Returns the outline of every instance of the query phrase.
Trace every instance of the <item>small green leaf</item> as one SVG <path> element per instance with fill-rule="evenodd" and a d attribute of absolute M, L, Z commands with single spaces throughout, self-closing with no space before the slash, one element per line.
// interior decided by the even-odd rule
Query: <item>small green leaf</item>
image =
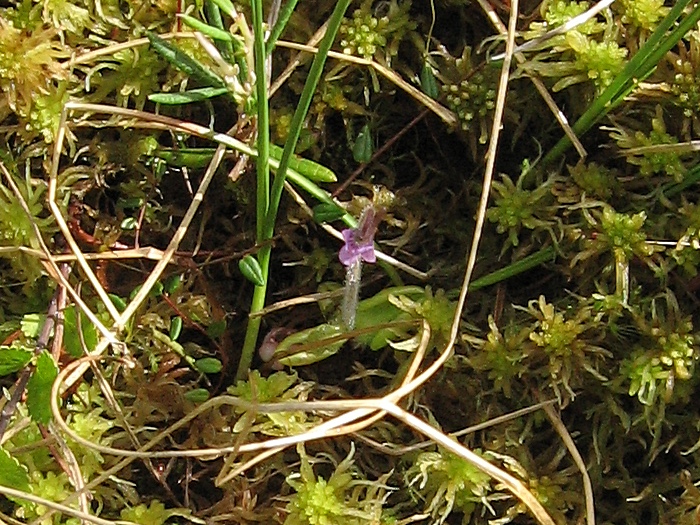
<path fill-rule="evenodd" d="M 179 48 L 168 41 L 151 32 L 147 32 L 147 36 L 151 45 L 156 52 L 162 56 L 176 68 L 193 78 L 198 80 L 207 86 L 222 88 L 226 87 L 225 82 L 201 63 L 187 54 Z"/>
<path fill-rule="evenodd" d="M 199 403 L 203 402 L 208 400 L 210 396 L 209 392 L 205 389 L 200 388 L 189 391 L 184 394 L 184 398 L 190 402 Z"/>
<path fill-rule="evenodd" d="M 234 38 L 232 34 L 205 23 L 191 16 L 185 14 L 181 14 L 180 17 L 185 23 L 194 29 L 215 40 L 232 42 Z"/>
<path fill-rule="evenodd" d="M 420 82 L 423 92 L 433 99 L 437 99 L 439 95 L 439 91 L 436 79 L 433 70 L 428 63 L 424 63 L 420 75 Z"/>
<path fill-rule="evenodd" d="M 108 294 L 109 297 L 112 302 L 119 312 L 123 312 L 125 310 L 126 306 L 126 302 L 120 297 L 114 294 Z"/>
<path fill-rule="evenodd" d="M 234 18 L 237 16 L 237 12 L 230 0 L 213 0 L 216 5 L 225 13 L 232 18 Z"/>
<path fill-rule="evenodd" d="M 32 420 L 38 423 L 47 424 L 51 421 L 51 406 L 50 399 L 52 386 L 55 379 L 58 374 L 58 369 L 52 357 L 47 351 L 44 351 L 38 356 L 35 370 L 27 385 L 27 407 Z"/>
<path fill-rule="evenodd" d="M 212 374 L 217 373 L 221 371 L 223 367 L 221 361 L 215 358 L 204 358 L 196 360 L 194 367 L 199 371 L 206 374 Z"/>
<path fill-rule="evenodd" d="M 98 339 L 97 331 L 95 327 L 81 311 L 80 316 L 80 328 L 82 332 L 82 340 L 78 329 L 77 312 L 75 306 L 70 306 L 64 310 L 64 325 L 65 329 L 64 336 L 64 342 L 67 352 L 73 357 L 79 357 L 84 355 L 83 342 L 88 353 L 96 347 Z"/>
<path fill-rule="evenodd" d="M 169 335 L 171 340 L 175 341 L 178 339 L 182 329 L 183 322 L 181 317 L 177 316 L 171 319 Z"/>
<path fill-rule="evenodd" d="M 339 219 L 345 215 L 346 211 L 334 204 L 322 203 L 313 207 L 313 214 L 314 220 L 318 223 L 325 223 L 334 221 Z"/>
<path fill-rule="evenodd" d="M 247 255 L 239 261 L 239 268 L 244 277 L 257 286 L 265 286 L 265 281 L 261 267 L 257 259 L 251 255 Z"/>
<path fill-rule="evenodd" d="M 46 320 L 46 316 L 42 314 L 35 314 L 28 314 L 23 317 L 20 324 L 22 333 L 27 337 L 34 338 L 38 337 L 42 326 Z"/>
<path fill-rule="evenodd" d="M 365 124 L 358 135 L 353 148 L 353 157 L 356 162 L 361 163 L 366 163 L 371 160 L 373 153 L 373 143 L 368 123 Z"/>
<path fill-rule="evenodd" d="M 224 87 L 209 87 L 205 88 L 194 89 L 182 92 L 166 93 L 155 93 L 148 96 L 148 99 L 152 102 L 167 105 L 181 105 L 210 99 L 228 93 L 228 88 Z"/>
<path fill-rule="evenodd" d="M 22 465 L 2 447 L 0 447 L 0 485 L 27 492 L 31 492 L 28 473 L 26 468 Z"/>
<path fill-rule="evenodd" d="M 169 277 L 165 280 L 164 287 L 164 291 L 169 295 L 171 295 L 177 291 L 180 287 L 182 280 L 182 275 L 176 274 Z"/>
<path fill-rule="evenodd" d="M 204 168 L 210 163 L 215 151 L 215 148 L 186 148 L 172 149 L 169 148 L 160 150 L 155 154 L 170 165 L 177 167 Z"/>
<path fill-rule="evenodd" d="M 31 359 L 33 352 L 26 349 L 11 347 L 0 347 L 0 376 L 4 376 L 15 372 L 22 369 Z"/>
<path fill-rule="evenodd" d="M 309 180 L 316 182 L 336 182 L 337 178 L 334 172 L 325 166 L 308 159 L 296 155 L 292 155 L 289 162 L 289 168 L 297 172 Z M 282 159 L 283 148 L 270 143 L 270 156 L 278 161 Z"/>

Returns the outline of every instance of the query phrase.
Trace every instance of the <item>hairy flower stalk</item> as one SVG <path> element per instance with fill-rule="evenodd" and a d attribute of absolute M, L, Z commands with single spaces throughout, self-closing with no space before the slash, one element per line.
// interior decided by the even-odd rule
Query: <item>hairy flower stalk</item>
<path fill-rule="evenodd" d="M 362 262 L 375 263 L 377 258 L 374 249 L 374 235 L 383 215 L 383 210 L 369 206 L 363 211 L 357 228 L 344 229 L 342 233 L 345 243 L 339 252 L 339 259 L 346 267 L 346 276 L 344 293 L 341 311 L 342 322 L 346 329 L 351 331 L 354 327 L 356 312 L 358 304 Z"/>

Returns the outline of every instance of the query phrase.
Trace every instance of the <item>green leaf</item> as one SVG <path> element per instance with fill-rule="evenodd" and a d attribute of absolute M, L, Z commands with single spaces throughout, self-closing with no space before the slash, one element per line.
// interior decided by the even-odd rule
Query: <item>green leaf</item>
<path fill-rule="evenodd" d="M 231 42 L 234 38 L 232 34 L 203 22 L 191 16 L 185 14 L 181 14 L 180 17 L 184 22 L 195 30 L 200 32 L 214 40 L 226 41 Z"/>
<path fill-rule="evenodd" d="M 182 280 L 182 275 L 176 274 L 165 280 L 164 287 L 164 291 L 169 295 L 171 295 L 177 291 L 180 287 Z"/>
<path fill-rule="evenodd" d="M 194 365 L 197 370 L 203 373 L 208 374 L 212 374 L 217 373 L 221 371 L 223 367 L 221 361 L 215 358 L 203 358 L 197 360 Z"/>
<path fill-rule="evenodd" d="M 369 125 L 365 124 L 360 131 L 353 147 L 353 157 L 356 162 L 361 163 L 366 163 L 371 160 L 373 153 L 373 144 L 371 135 Z"/>
<path fill-rule="evenodd" d="M 423 92 L 433 99 L 437 99 L 439 95 L 439 91 L 436 79 L 433 70 L 428 63 L 425 63 L 422 68 L 420 75 L 420 82 Z"/>
<path fill-rule="evenodd" d="M 109 297 L 112 302 L 119 312 L 123 312 L 125 310 L 126 306 L 126 302 L 120 297 L 114 294 L 108 294 Z"/>
<path fill-rule="evenodd" d="M 275 355 L 280 356 L 278 360 L 281 364 L 294 367 L 312 364 L 323 360 L 337 353 L 346 342 L 346 338 L 335 339 L 342 335 L 344 330 L 336 325 L 326 324 L 321 325 L 297 332 L 284 339 L 277 347 Z"/>
<path fill-rule="evenodd" d="M 318 223 L 322 223 L 331 222 L 339 219 L 345 215 L 346 211 L 334 204 L 322 203 L 313 207 L 313 214 L 314 220 Z"/>
<path fill-rule="evenodd" d="M 228 93 L 228 88 L 224 87 L 207 87 L 205 88 L 194 89 L 182 92 L 166 93 L 155 93 L 148 96 L 149 101 L 166 105 L 179 105 L 206 100 Z"/>
<path fill-rule="evenodd" d="M 200 403 L 208 400 L 210 396 L 209 392 L 205 389 L 200 388 L 189 391 L 184 394 L 185 399 L 191 402 Z"/>
<path fill-rule="evenodd" d="M 28 314 L 23 317 L 21 323 L 21 330 L 23 334 L 27 337 L 34 338 L 38 337 L 42 326 L 46 320 L 46 316 L 42 314 Z"/>
<path fill-rule="evenodd" d="M 261 267 L 257 259 L 251 255 L 247 255 L 240 260 L 239 261 L 239 268 L 244 277 L 257 286 L 265 286 L 265 281 Z"/>
<path fill-rule="evenodd" d="M 182 329 L 183 321 L 181 317 L 177 316 L 171 319 L 169 335 L 171 340 L 175 341 L 178 339 Z"/>
<path fill-rule="evenodd" d="M 95 327 L 81 311 L 80 316 L 80 330 L 82 330 L 82 343 L 77 320 L 77 311 L 75 306 L 70 306 L 64 310 L 64 325 L 65 329 L 64 338 L 64 342 L 66 350 L 72 357 L 80 357 L 84 355 L 83 346 L 84 341 L 85 348 L 88 352 L 92 351 L 96 347 L 98 340 L 98 335 Z"/>
<path fill-rule="evenodd" d="M 29 482 L 29 478 L 26 467 L 21 464 L 3 448 L 0 446 L 0 485 L 27 492 L 31 492 Z"/>
<path fill-rule="evenodd" d="M 178 47 L 151 32 L 147 32 L 147 36 L 151 45 L 156 52 L 162 56 L 176 68 L 193 78 L 208 86 L 219 88 L 227 87 L 225 82 L 217 75 L 212 72 L 205 66 L 197 60 L 188 55 Z"/>
<path fill-rule="evenodd" d="M 44 424 L 48 424 L 51 419 L 51 406 L 50 399 L 52 386 L 55 379 L 58 374 L 58 369 L 52 357 L 47 351 L 44 351 L 38 356 L 35 370 L 27 385 L 27 407 L 32 420 L 38 423 Z"/>
<path fill-rule="evenodd" d="M 33 352 L 26 349 L 11 347 L 0 347 L 0 376 L 4 376 L 15 372 L 22 369 L 31 359 Z"/>
<path fill-rule="evenodd" d="M 292 155 L 289 160 L 288 168 L 298 173 L 308 179 L 315 182 L 336 182 L 337 178 L 334 172 L 328 168 L 311 160 L 303 158 L 297 155 Z M 282 158 L 283 148 L 273 144 L 269 144 L 270 156 L 278 161 Z"/>

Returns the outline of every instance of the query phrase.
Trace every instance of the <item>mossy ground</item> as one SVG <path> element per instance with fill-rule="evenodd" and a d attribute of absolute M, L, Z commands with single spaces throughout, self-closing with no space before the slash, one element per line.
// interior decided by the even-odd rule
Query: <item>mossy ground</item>
<path fill-rule="evenodd" d="M 390 264 L 364 265 L 355 332 L 346 337 L 337 320 L 345 269 L 338 259 L 340 244 L 323 226 L 345 227 L 335 219 L 321 225 L 317 195 L 295 182 L 283 196 L 272 239 L 260 245 L 255 159 L 229 148 L 165 272 L 117 335 L 122 344 L 100 345 L 99 322 L 106 327 L 137 293 L 176 233 L 213 156 L 214 141 L 144 118 L 77 109 L 60 122 L 65 103 L 100 104 L 166 116 L 229 134 L 255 148 L 256 114 L 251 40 L 253 18 L 249 4 L 236 5 L 237 20 L 226 14 L 226 3 L 21 1 L 0 7 L 0 248 L 0 384 L 5 390 L 0 459 L 0 484 L 60 503 L 88 483 L 90 497 L 64 504 L 103 519 L 151 523 L 532 523 L 527 507 L 491 476 L 423 438 L 414 428 L 388 415 L 356 432 L 291 446 L 236 472 L 259 452 L 255 443 L 309 431 L 337 414 L 329 406 L 305 411 L 301 402 L 378 398 L 398 389 L 419 350 L 423 371 L 453 342 L 454 354 L 400 405 L 447 434 L 547 401 L 554 404 L 469 432 L 459 441 L 522 482 L 558 524 L 584 522 L 586 484 L 565 437 L 570 435 L 591 480 L 597 523 L 696 523 L 700 510 L 700 412 L 696 409 L 700 224 L 697 153 L 700 31 L 696 24 L 678 39 L 670 26 L 660 40 L 671 45 L 577 137 L 588 156 L 582 160 L 575 148 L 557 149 L 564 134 L 536 81 L 572 124 L 609 93 L 676 6 L 680 24 L 700 11 L 694 2 L 619 0 L 578 27 L 522 50 L 511 71 L 490 199 L 471 288 L 454 342 L 450 330 L 478 212 L 499 79 L 504 37 L 492 24 L 495 16 L 508 23 L 508 2 L 354 0 L 346 13 L 299 137 L 298 154 L 333 171 L 339 180 L 315 182 L 355 219 L 370 205 L 387 211 L 375 235 L 378 249 L 418 271 L 407 272 Z M 336 1 L 299 2 L 271 56 L 272 85 L 294 61 L 298 62 L 269 100 L 272 143 L 285 144 L 312 56 L 285 43 L 307 43 L 332 12 Z M 255 286 L 238 265 L 272 246 L 266 305 L 294 304 L 263 311 L 257 354 L 247 381 L 235 381 Z M 48 370 L 30 355 L 40 345 L 52 352 L 58 371 L 75 368 L 85 352 L 101 348 L 103 356 L 62 394 L 63 427 L 33 393 Z M 517 44 L 532 42 L 591 7 L 592 3 L 555 0 L 520 4 Z M 45 516 L 47 508 L 0 489 L 0 521 L 28 523 Z M 55 189 L 54 201 L 100 286 L 70 257 L 47 263 L 37 231 L 53 257 L 72 252 L 46 198 Z M 217 41 L 219 61 L 176 15 L 185 12 L 235 36 Z M 181 105 L 155 104 L 149 95 L 220 86 L 225 95 Z M 172 65 L 148 32 L 159 34 L 198 64 L 194 71 Z M 116 449 L 136 450 L 155 437 L 152 451 L 126 465 Z M 154 247 L 156 256 L 101 258 L 95 254 Z M 63 510 L 40 523 L 79 523 L 78 515 Z M 282 413 L 235 403 L 293 403 Z M 60 270 L 85 304 L 61 293 Z M 386 69 L 425 94 L 423 100 L 383 73 Z M 52 156 L 58 130 L 67 131 L 60 156 Z M 36 365 L 27 401 L 18 399 Z M 186 454 L 191 450 L 227 448 L 219 453 Z M 276 344 L 290 352 L 268 359 Z M 58 326 L 42 335 L 47 317 Z"/>

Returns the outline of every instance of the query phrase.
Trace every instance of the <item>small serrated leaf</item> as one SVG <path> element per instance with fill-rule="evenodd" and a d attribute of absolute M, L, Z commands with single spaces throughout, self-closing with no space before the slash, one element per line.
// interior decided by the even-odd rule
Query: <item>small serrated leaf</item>
<path fill-rule="evenodd" d="M 52 357 L 47 351 L 44 351 L 38 356 L 35 370 L 27 385 L 27 407 L 32 420 L 38 423 L 47 424 L 51 421 L 51 406 L 50 399 L 52 386 L 55 379 L 58 374 L 58 369 Z"/>
<path fill-rule="evenodd" d="M 28 473 L 26 468 L 16 459 L 7 452 L 4 448 L 0 447 L 0 485 L 27 492 L 31 492 Z"/>
<path fill-rule="evenodd" d="M 22 319 L 20 324 L 22 333 L 27 337 L 34 338 L 38 337 L 41 327 L 44 323 L 46 319 L 46 315 L 34 313 L 32 314 L 26 314 Z"/>
<path fill-rule="evenodd" d="M 77 312 L 75 306 L 70 306 L 64 310 L 64 325 L 65 329 L 64 336 L 64 344 L 67 352 L 73 357 L 79 357 L 84 355 L 83 342 L 88 353 L 96 347 L 98 339 L 97 331 L 95 327 L 81 311 L 80 316 L 80 328 L 82 332 L 82 340 L 78 329 Z"/>
<path fill-rule="evenodd" d="M 0 347 L 0 376 L 4 376 L 15 372 L 22 369 L 31 359 L 33 352 L 26 349 L 11 347 Z"/>
<path fill-rule="evenodd" d="M 239 261 L 239 268 L 244 277 L 257 286 L 265 286 L 265 281 L 261 267 L 257 259 L 251 255 L 247 255 Z"/>
<path fill-rule="evenodd" d="M 195 363 L 195 368 L 199 371 L 206 374 L 212 374 L 220 372 L 222 370 L 223 366 L 220 360 L 213 358 L 208 357 L 206 358 L 198 359 Z"/>

